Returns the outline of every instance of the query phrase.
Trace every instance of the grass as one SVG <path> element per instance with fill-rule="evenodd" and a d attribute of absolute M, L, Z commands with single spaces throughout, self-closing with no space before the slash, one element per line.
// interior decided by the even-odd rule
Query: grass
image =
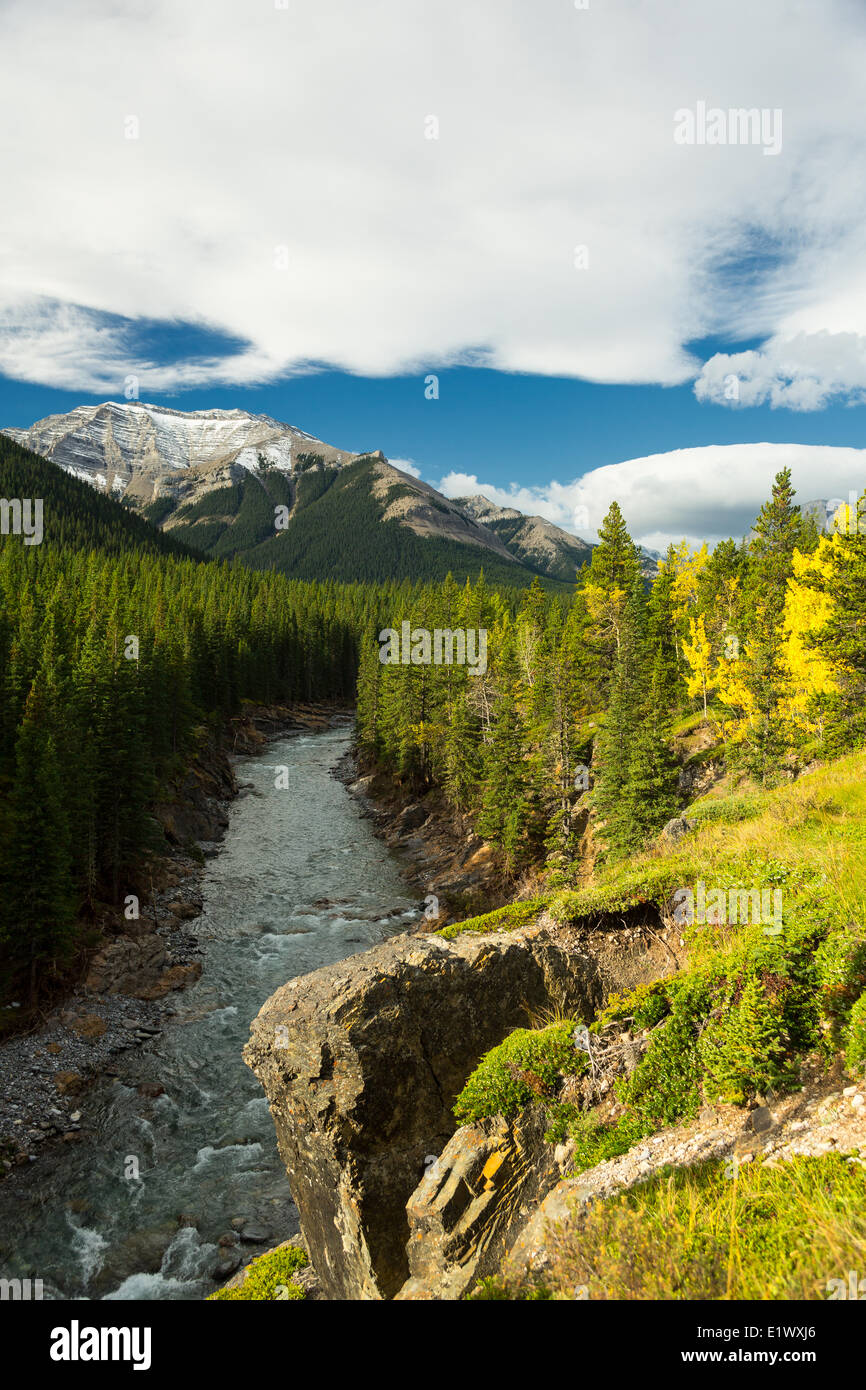
<path fill-rule="evenodd" d="M 848 1271 L 866 1269 L 866 1169 L 835 1154 L 768 1166 L 760 1162 L 737 1166 L 714 1161 L 690 1169 L 666 1170 L 623 1195 L 606 1200 L 550 1230 L 546 1244 L 550 1268 L 540 1276 L 522 1274 L 485 1280 L 473 1297 L 482 1299 L 721 1300 L 827 1300 L 834 1293 L 834 1279 L 848 1280 Z"/>
<path fill-rule="evenodd" d="M 548 905 L 549 899 L 544 897 L 538 897 L 531 899 L 511 903 L 487 913 L 449 924 L 433 934 L 451 941 L 457 936 L 467 932 L 481 934 L 495 932 L 516 930 L 535 920 Z"/>
<path fill-rule="evenodd" d="M 727 917 L 719 923 L 678 920 L 689 963 L 678 974 L 610 1000 L 592 1027 L 615 1020 L 632 1020 L 637 1030 L 648 1030 L 647 1046 L 633 1072 L 616 1080 L 614 1092 L 624 1111 L 614 1123 L 559 1100 L 565 1078 L 585 1063 L 573 1049 L 546 1053 L 537 1067 L 525 1049 L 543 1049 L 545 1036 L 561 1038 L 554 1030 L 518 1031 L 486 1055 L 468 1081 L 454 1111 L 461 1122 L 502 1114 L 508 1117 L 535 1098 L 548 1108 L 550 1141 L 569 1139 L 575 1143 L 575 1172 L 624 1151 L 640 1137 L 694 1116 L 702 1103 L 743 1105 L 770 1090 L 781 1094 L 799 1086 L 802 1059 L 817 1054 L 827 1061 L 842 1051 L 852 1072 L 866 1070 L 866 928 L 860 926 L 866 906 L 866 755 L 859 752 L 774 791 L 731 798 L 726 813 L 708 812 L 687 844 L 659 847 L 630 861 L 602 869 L 591 887 L 559 894 L 550 901 L 551 917 L 561 923 L 626 913 L 648 903 L 669 921 L 678 887 L 723 891 Z M 774 919 L 748 919 L 762 892 L 768 903 L 781 894 L 780 932 Z M 461 927 L 488 931 L 507 908 Z M 742 905 L 746 921 L 730 912 Z M 558 1073 L 547 1065 L 558 1057 Z"/>

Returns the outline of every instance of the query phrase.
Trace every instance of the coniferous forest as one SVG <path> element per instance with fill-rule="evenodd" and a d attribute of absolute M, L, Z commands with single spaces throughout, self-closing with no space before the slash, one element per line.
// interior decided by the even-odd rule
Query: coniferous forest
<path fill-rule="evenodd" d="M 644 847 L 678 811 L 680 770 L 671 737 L 703 719 L 714 732 L 715 757 L 721 744 L 728 767 L 768 788 L 804 766 L 819 753 L 842 752 L 864 736 L 862 701 L 866 674 L 866 537 L 846 507 L 832 535 L 819 535 L 814 520 L 801 517 L 787 471 L 782 471 L 748 538 L 707 547 L 671 546 L 651 585 L 641 579 L 638 553 L 616 501 L 609 508 L 589 565 L 579 574 L 572 597 L 548 596 L 537 581 L 515 602 L 481 583 L 462 589 L 450 582 L 412 595 L 394 618 L 418 628 L 487 627 L 491 660 L 484 675 L 470 675 L 465 666 L 380 665 L 372 631 L 366 634 L 360 657 L 358 721 L 360 744 L 378 765 L 423 784 L 441 785 L 454 806 L 476 815 L 478 832 L 502 848 L 514 870 L 542 862 L 573 878 L 580 873 L 579 840 L 591 808 L 607 854 L 618 857 Z"/>
<path fill-rule="evenodd" d="M 487 580 L 369 585 L 308 582 L 204 558 L 43 461 L 0 438 L 0 491 L 5 497 L 42 493 L 46 518 L 44 543 L 28 547 L 11 535 L 0 544 L 0 832 L 0 926 L 5 993 L 26 983 L 33 996 L 72 960 L 95 904 L 121 901 L 127 876 L 156 841 L 150 806 L 207 736 L 218 737 L 243 702 L 340 701 L 357 701 L 357 739 L 364 758 L 418 790 L 439 786 L 454 809 L 471 814 L 479 834 L 499 848 L 512 872 L 543 866 L 568 883 L 580 877 L 581 838 L 592 810 L 601 851 L 614 858 L 645 847 L 680 807 L 680 772 L 671 736 L 699 718 L 714 727 L 729 766 L 770 787 L 822 751 L 838 753 L 862 740 L 866 647 L 866 537 L 848 511 L 828 536 L 800 516 L 787 471 L 781 473 L 747 540 L 700 547 L 672 546 L 649 585 L 617 502 L 611 504 L 591 558 L 571 593 L 546 592 L 540 579 L 522 591 L 494 587 Z M 486 629 L 489 658 L 482 673 L 460 664 L 382 664 L 378 632 L 408 623 L 411 629 Z"/>

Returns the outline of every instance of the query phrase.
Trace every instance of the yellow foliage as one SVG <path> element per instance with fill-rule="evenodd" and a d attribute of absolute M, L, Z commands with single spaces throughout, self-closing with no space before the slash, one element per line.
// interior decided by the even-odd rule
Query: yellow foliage
<path fill-rule="evenodd" d="M 795 550 L 792 558 L 793 575 L 788 582 L 783 626 L 784 632 L 783 658 L 786 672 L 785 692 L 780 703 L 784 716 L 800 731 L 820 732 L 821 720 L 814 715 L 815 702 L 837 691 L 839 668 L 811 646 L 810 637 L 831 620 L 834 607 L 831 558 L 838 541 L 838 532 L 831 536 L 823 536 L 814 555 L 806 555 Z M 845 505 L 836 516 L 851 512 Z"/>

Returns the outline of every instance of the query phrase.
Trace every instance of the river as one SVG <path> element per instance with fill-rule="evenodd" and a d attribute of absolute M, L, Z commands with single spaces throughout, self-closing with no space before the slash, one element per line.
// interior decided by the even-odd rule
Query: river
<path fill-rule="evenodd" d="M 154 1042 L 125 1057 L 122 1079 L 101 1079 L 81 1100 L 86 1136 L 81 1143 L 48 1153 L 29 1171 L 0 1187 L 0 1224 L 5 1248 L 14 1250 L 14 1267 L 2 1272 L 43 1278 L 47 1296 L 63 1298 L 200 1299 L 216 1287 L 210 1274 L 219 1258 L 218 1240 L 240 1216 L 261 1229 L 267 1248 L 299 1230 L 265 1095 L 241 1059 L 251 1021 L 270 994 L 287 980 L 369 948 L 408 926 L 420 909 L 399 874 L 398 864 L 330 770 L 350 742 L 345 729 L 275 740 L 261 757 L 239 760 L 235 769 L 239 782 L 253 785 L 232 804 L 229 828 L 217 855 L 206 862 L 203 914 L 189 925 L 204 949 L 202 978 L 176 999 L 176 1016 Z M 164 1086 L 164 1094 L 150 1100 L 138 1090 L 142 1082 Z M 181 1215 L 196 1222 L 179 1226 Z"/>

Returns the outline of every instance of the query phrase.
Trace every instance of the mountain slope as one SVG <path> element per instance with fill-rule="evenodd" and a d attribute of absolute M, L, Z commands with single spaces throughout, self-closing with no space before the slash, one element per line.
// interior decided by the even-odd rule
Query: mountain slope
<path fill-rule="evenodd" d="M 0 433 L 0 498 L 42 500 L 43 534 L 41 544 L 99 550 L 112 554 L 134 551 L 181 556 L 194 554 L 180 539 L 160 532 L 141 517 L 120 506 L 112 498 L 101 495 L 89 486 Z M 21 537 L 0 535 L 0 544 L 23 544 Z"/>
<path fill-rule="evenodd" d="M 537 576 L 573 583 L 575 564 L 567 557 L 569 548 L 589 554 L 589 547 L 537 519 L 560 539 L 518 545 L 427 484 L 391 466 L 380 452 L 362 455 L 339 450 L 288 424 L 237 410 L 181 412 L 136 402 L 108 403 L 46 418 L 27 430 L 6 430 L 7 436 L 41 453 L 66 471 L 117 497 L 167 534 L 216 558 L 239 558 L 256 568 L 276 568 L 303 579 L 374 580 L 412 578 L 475 577 L 482 568 L 492 582 L 523 586 Z"/>
<path fill-rule="evenodd" d="M 497 535 L 515 558 L 546 574 L 568 582 L 574 582 L 575 571 L 589 561 L 593 546 L 589 543 L 568 533 L 540 516 L 528 516 L 515 509 L 498 506 L 481 495 L 456 499 L 464 511 Z"/>

